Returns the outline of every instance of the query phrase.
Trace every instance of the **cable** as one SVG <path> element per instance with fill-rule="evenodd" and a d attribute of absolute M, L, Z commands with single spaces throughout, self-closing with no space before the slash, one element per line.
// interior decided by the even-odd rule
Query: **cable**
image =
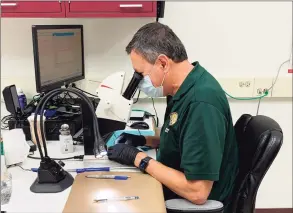
<path fill-rule="evenodd" d="M 27 171 L 32 171 L 29 169 L 25 169 L 21 166 L 18 164 L 15 164 L 7 166 L 7 168 L 11 168 L 13 166 L 17 166 L 21 168 L 22 170 Z"/>
<path fill-rule="evenodd" d="M 27 105 L 23 111 L 23 114 L 19 117 L 15 117 L 11 114 L 3 117 L 1 120 L 1 129 L 4 130 L 8 129 L 9 127 L 8 122 L 13 120 L 17 122 L 15 122 L 15 127 L 14 127 L 15 129 L 17 125 L 19 120 L 26 120 L 27 118 L 31 113 L 31 112 L 30 108 L 34 109 L 36 103 L 40 100 L 43 95 L 42 93 L 40 94 L 34 95 L 32 99 Z"/>
<path fill-rule="evenodd" d="M 71 86 L 74 88 L 86 94 L 99 98 L 99 96 L 93 94 L 85 91 L 81 89 L 76 87 L 77 86 Z"/>
<path fill-rule="evenodd" d="M 15 165 L 21 168 L 22 170 L 27 171 L 32 171 L 29 169 L 25 169 L 21 166 L 19 165 Z"/>
<path fill-rule="evenodd" d="M 140 90 L 139 89 L 137 98 L 135 102 L 132 103 L 135 104 L 138 102 L 140 94 Z"/>
<path fill-rule="evenodd" d="M 273 83 L 271 87 L 268 88 L 262 96 L 255 97 L 245 98 L 238 98 L 233 96 L 229 94 L 225 91 L 224 91 L 226 95 L 233 99 L 238 100 L 252 100 L 261 99 L 266 96 L 268 95 L 269 91 L 273 89 L 278 79 L 280 71 L 283 65 L 290 61 L 291 60 L 287 60 L 285 61 L 280 65 L 278 69 L 277 74 Z M 260 102 L 259 103 L 260 105 Z"/>
<path fill-rule="evenodd" d="M 278 69 L 277 74 L 273 83 L 265 92 L 262 96 L 257 97 L 245 98 L 240 98 L 234 97 L 226 92 L 224 91 L 227 96 L 236 100 L 254 100 L 258 99 L 258 102 L 256 115 L 260 114 L 259 113 L 259 111 L 261 100 L 261 99 L 268 95 L 269 91 L 273 89 L 278 79 L 280 71 L 283 65 L 289 62 L 290 60 L 291 59 L 287 60 L 282 63 L 281 64 Z"/>
<path fill-rule="evenodd" d="M 261 99 L 259 99 L 258 104 L 256 115 L 258 115 L 259 111 L 259 110 Z"/>
<path fill-rule="evenodd" d="M 73 103 L 68 102 L 68 100 L 65 101 L 71 105 L 75 105 L 75 101 L 76 102 L 74 98 L 69 94 L 71 93 L 67 93 L 71 101 L 72 99 Z"/>
<path fill-rule="evenodd" d="M 43 115 L 45 106 L 48 101 L 53 97 L 63 92 L 70 92 L 78 96 L 90 106 L 89 108 L 92 114 L 95 115 L 95 111 L 92 103 L 87 96 L 75 89 L 67 88 L 69 89 L 60 88 L 62 89 L 56 89 L 46 94 L 44 98 L 42 98 L 36 109 L 37 112 L 40 112 L 40 115 Z M 101 152 L 101 147 L 103 151 L 105 148 L 102 137 L 101 136 L 99 131 L 98 120 L 96 116 L 93 116 L 93 122 L 94 140 L 95 138 L 94 145 L 94 151 L 95 157 L 97 149 L 100 154 Z M 37 131 L 35 131 L 35 136 L 40 154 L 42 160 L 43 162 L 44 158 L 39 137 L 38 136 Z M 41 137 L 44 142 L 43 144 L 45 153 L 45 157 L 49 157 L 47 155 L 47 151 L 45 139 L 44 132 L 40 130 L 41 136 Z M 43 121 L 43 116 L 40 116 L 40 129 L 43 130 L 44 126 Z M 38 129 L 37 126 L 37 114 L 35 114 L 34 121 L 34 129 Z"/>
<path fill-rule="evenodd" d="M 235 97 L 231 95 L 224 91 L 226 95 L 233 99 L 238 100 L 255 100 L 260 99 L 268 95 L 269 92 L 268 91 L 264 91 L 266 92 L 262 95 L 257 97 L 243 98 L 241 98 Z"/>
<path fill-rule="evenodd" d="M 50 158 L 53 160 L 63 160 L 78 159 L 83 160 L 84 156 L 85 155 L 80 155 L 71 157 L 63 158 Z M 38 160 L 42 159 L 40 157 L 36 157 L 29 155 L 26 157 L 33 159 Z"/>
<path fill-rule="evenodd" d="M 156 123 L 156 127 L 160 126 L 159 125 L 159 120 L 155 106 L 153 98 L 151 98 L 153 106 L 155 113 L 157 121 Z"/>
<path fill-rule="evenodd" d="M 14 117 L 12 114 L 4 116 L 1 120 L 1 129 L 4 130 L 8 129 L 9 125 L 8 124 L 9 121 L 13 120 L 17 121 L 22 120 L 26 120 L 26 119 L 31 113 L 31 111 L 27 111 L 30 107 L 35 106 L 35 102 L 36 103 L 39 101 L 43 94 L 42 93 L 40 94 L 34 95 L 32 99 L 27 105 L 23 111 L 23 114 L 18 118 Z M 14 124 L 17 125 L 17 123 Z"/>
<path fill-rule="evenodd" d="M 279 66 L 278 70 L 274 83 L 272 85 L 268 90 L 274 89 L 273 88 L 275 85 L 278 79 L 280 71 L 283 65 L 290 61 L 290 59 L 285 61 Z"/>
<path fill-rule="evenodd" d="M 1 120 L 1 129 L 4 130 L 8 129 L 9 125 L 8 124 L 9 121 L 14 120 L 15 120 L 15 117 L 14 116 L 10 114 L 11 115 L 8 115 L 4 116 Z"/>
<path fill-rule="evenodd" d="M 61 101 L 61 104 L 65 104 L 65 103 L 70 105 L 74 105 L 75 104 L 75 100 L 74 99 L 69 93 L 70 92 L 65 92 L 63 97 Z M 72 101 L 73 102 L 69 102 L 67 98 L 66 98 L 68 95 L 70 101 L 71 99 Z"/>

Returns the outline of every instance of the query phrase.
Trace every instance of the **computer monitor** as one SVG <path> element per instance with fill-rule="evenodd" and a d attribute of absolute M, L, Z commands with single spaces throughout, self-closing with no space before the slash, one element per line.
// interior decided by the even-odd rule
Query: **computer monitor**
<path fill-rule="evenodd" d="M 46 92 L 85 78 L 84 71 L 84 55 L 83 32 L 83 25 L 33 25 L 32 27 L 33 49 L 35 69 L 36 88 L 37 92 Z"/>

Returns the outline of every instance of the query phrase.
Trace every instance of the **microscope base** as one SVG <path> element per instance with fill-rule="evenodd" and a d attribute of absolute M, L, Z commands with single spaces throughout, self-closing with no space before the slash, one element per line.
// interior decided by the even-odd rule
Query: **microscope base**
<path fill-rule="evenodd" d="M 70 173 L 66 172 L 66 174 L 65 178 L 60 181 L 56 183 L 40 183 L 38 182 L 38 178 L 34 181 L 30 188 L 31 191 L 35 193 L 56 193 L 64 191 L 66 189 L 72 185 L 74 181 L 74 179 Z"/>

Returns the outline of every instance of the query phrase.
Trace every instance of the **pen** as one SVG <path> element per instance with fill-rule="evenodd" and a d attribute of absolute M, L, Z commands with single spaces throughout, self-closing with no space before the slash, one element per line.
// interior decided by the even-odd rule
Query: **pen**
<path fill-rule="evenodd" d="M 135 200 L 139 199 L 139 196 L 126 196 L 124 197 L 111 198 L 101 199 L 94 199 L 95 202 L 100 202 L 115 201 L 122 201 Z"/>
<path fill-rule="evenodd" d="M 91 168 L 86 168 L 72 169 L 68 169 L 65 171 L 72 172 L 81 173 L 86 172 L 103 171 L 110 171 L 124 169 L 135 169 L 135 167 L 93 167 Z M 36 172 L 38 172 L 38 168 L 31 168 L 31 171 Z"/>
<path fill-rule="evenodd" d="M 130 176 L 116 175 L 89 175 L 85 176 L 88 178 L 101 179 L 108 179 L 123 180 L 128 180 L 126 179 L 130 178 Z"/>
<path fill-rule="evenodd" d="M 73 169 L 69 169 L 65 170 L 68 172 L 72 172 L 81 173 L 86 172 L 101 171 L 110 171 L 111 168 L 109 167 L 99 167 L 95 168 L 95 167 L 93 168 L 87 168 Z M 31 168 L 31 169 L 33 172 L 37 172 L 38 170 L 38 168 Z"/>

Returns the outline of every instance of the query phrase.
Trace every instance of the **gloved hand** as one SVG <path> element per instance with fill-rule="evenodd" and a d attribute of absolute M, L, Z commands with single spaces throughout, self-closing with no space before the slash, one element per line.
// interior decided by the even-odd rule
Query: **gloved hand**
<path fill-rule="evenodd" d="M 109 147 L 107 153 L 109 160 L 115 161 L 122 164 L 133 166 L 136 156 L 136 155 L 141 151 L 136 148 L 132 146 L 125 144 L 122 143 Z"/>
<path fill-rule="evenodd" d="M 138 146 L 144 146 L 146 143 L 146 138 L 144 136 L 131 134 L 127 133 L 123 132 L 125 133 L 123 133 L 115 140 L 114 144 L 118 144 L 122 143 L 127 144 L 131 146 L 137 147 Z"/>

